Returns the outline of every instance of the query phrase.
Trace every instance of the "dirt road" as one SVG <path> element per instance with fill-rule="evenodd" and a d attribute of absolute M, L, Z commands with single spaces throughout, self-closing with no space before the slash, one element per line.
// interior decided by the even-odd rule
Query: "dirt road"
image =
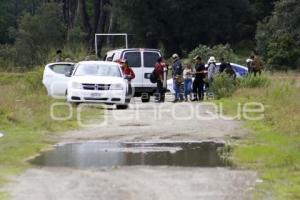
<path fill-rule="evenodd" d="M 235 170 L 219 167 L 215 168 L 152 166 L 111 167 L 89 169 L 53 168 L 49 167 L 33 168 L 28 170 L 21 175 L 13 179 L 13 183 L 5 189 L 12 194 L 12 199 L 21 200 L 50 200 L 54 199 L 73 200 L 97 200 L 101 199 L 114 200 L 129 199 L 133 200 L 150 199 L 156 200 L 209 199 L 251 199 L 251 191 L 255 184 L 257 178 L 254 172 Z M 202 103 L 157 104 L 153 103 L 143 104 L 136 100 L 128 110 L 106 110 L 106 118 L 103 123 L 96 121 L 92 127 L 79 131 L 69 132 L 57 140 L 64 143 L 89 140 L 122 141 L 149 141 L 153 142 L 170 141 L 189 141 L 212 140 L 220 141 L 227 140 L 232 137 L 243 137 L 247 132 L 239 121 L 226 120 L 217 113 L 212 105 L 206 105 Z"/>

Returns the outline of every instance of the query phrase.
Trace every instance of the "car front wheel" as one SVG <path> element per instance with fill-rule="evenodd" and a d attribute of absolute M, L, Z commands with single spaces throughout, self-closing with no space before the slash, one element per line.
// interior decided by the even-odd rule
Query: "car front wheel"
<path fill-rule="evenodd" d="M 128 108 L 128 105 L 126 104 L 124 105 L 116 105 L 116 108 L 122 110 L 124 110 Z"/>

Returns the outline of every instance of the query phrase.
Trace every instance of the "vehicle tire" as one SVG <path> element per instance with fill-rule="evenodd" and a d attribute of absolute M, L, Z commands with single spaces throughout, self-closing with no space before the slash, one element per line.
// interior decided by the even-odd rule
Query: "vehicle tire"
<path fill-rule="evenodd" d="M 78 107 L 80 104 L 80 102 L 71 102 L 72 107 Z"/>
<path fill-rule="evenodd" d="M 128 108 L 128 105 L 126 104 L 122 105 L 116 105 L 116 108 L 120 110 L 124 110 Z"/>
<path fill-rule="evenodd" d="M 142 94 L 141 98 L 141 101 L 144 103 L 148 103 L 150 100 L 150 94 L 146 95 L 148 96 L 143 96 Z"/>

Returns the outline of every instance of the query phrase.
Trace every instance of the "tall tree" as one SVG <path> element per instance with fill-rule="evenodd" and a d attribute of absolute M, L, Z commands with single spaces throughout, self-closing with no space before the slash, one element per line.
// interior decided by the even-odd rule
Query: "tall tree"
<path fill-rule="evenodd" d="M 300 55 L 300 17 L 300 1 L 296 0 L 280 0 L 275 4 L 275 8 L 273 13 L 271 17 L 267 18 L 261 23 L 258 24 L 257 35 L 256 33 L 257 47 L 258 51 L 264 56 L 268 63 L 276 68 L 279 68 L 287 64 L 289 68 L 295 68 L 299 67 L 300 61 L 299 59 Z"/>
<path fill-rule="evenodd" d="M 106 26 L 107 18 L 107 12 L 105 8 L 105 7 L 109 2 L 109 0 L 93 0 L 93 14 L 89 14 L 89 12 L 86 0 L 78 0 L 79 6 L 79 11 L 82 22 L 82 23 L 84 30 L 87 34 L 86 41 L 88 45 L 90 51 L 94 51 L 94 37 L 95 33 L 100 32 L 104 32 Z M 101 52 L 102 42 L 100 39 L 98 44 L 99 48 L 99 52 Z"/>
<path fill-rule="evenodd" d="M 142 43 L 155 46 L 158 46 L 154 44 L 162 43 L 169 53 L 176 51 L 179 52 L 183 50 L 189 51 L 194 48 L 200 43 L 212 45 L 220 43 L 234 43 L 244 39 L 250 39 L 254 37 L 256 24 L 255 17 L 252 7 L 248 0 L 217 0 L 213 1 L 205 0 L 200 1 L 188 0 L 130 0 L 124 1 L 118 1 L 118 11 L 123 18 L 120 20 L 124 30 L 135 34 L 136 43 Z"/>

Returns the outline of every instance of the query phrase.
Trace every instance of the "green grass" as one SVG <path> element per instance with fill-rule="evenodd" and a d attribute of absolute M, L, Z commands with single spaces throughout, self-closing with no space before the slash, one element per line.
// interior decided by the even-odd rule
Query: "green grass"
<path fill-rule="evenodd" d="M 236 107 L 238 103 L 243 104 L 247 102 L 262 102 L 265 106 L 265 119 L 258 121 L 250 121 L 245 119 L 246 125 L 253 133 L 246 138 L 239 142 L 239 145 L 235 146 L 232 157 L 235 164 L 240 167 L 253 170 L 258 171 L 260 178 L 263 179 L 263 183 L 258 184 L 255 191 L 255 199 L 272 199 L 276 200 L 287 199 L 291 200 L 296 199 L 300 199 L 300 100 L 300 89 L 294 80 L 285 79 L 285 80 L 278 79 L 273 75 L 272 81 L 268 86 L 256 88 L 243 88 L 236 91 L 233 96 L 229 98 L 222 99 L 218 102 L 223 103 L 225 114 L 232 115 L 236 114 Z"/>
<path fill-rule="evenodd" d="M 75 129 L 79 128 L 77 121 L 77 108 L 72 106 L 72 118 L 65 121 L 56 121 L 51 118 L 50 113 L 50 108 L 52 103 L 65 102 L 64 100 L 56 100 L 47 96 L 44 88 L 41 82 L 42 73 L 41 69 L 34 72 L 29 72 L 21 74 L 0 73 L 0 90 L 2 94 L 0 97 L 0 132 L 5 133 L 4 137 L 0 138 L 0 187 L 9 181 L 9 176 L 17 174 L 30 166 L 24 160 L 38 153 L 43 149 L 46 148 L 56 142 L 51 136 L 57 136 L 65 130 Z M 91 119 L 97 119 L 101 120 L 103 112 L 101 108 L 91 107 L 83 107 L 82 117 L 85 122 Z M 69 115 L 69 107 L 65 106 L 59 106 L 54 109 L 55 116 L 65 117 Z M 0 199 L 7 199 L 8 195 L 5 193 L 0 193 Z"/>

